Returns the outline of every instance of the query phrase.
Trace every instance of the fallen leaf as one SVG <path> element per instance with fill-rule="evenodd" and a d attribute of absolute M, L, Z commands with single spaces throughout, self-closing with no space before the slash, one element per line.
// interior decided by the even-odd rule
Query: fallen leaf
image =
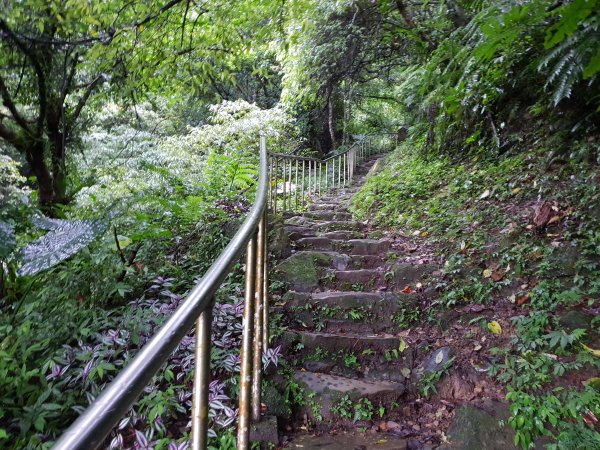
<path fill-rule="evenodd" d="M 478 351 L 482 349 L 482 345 L 478 344 L 474 347 L 475 352 L 476 351 Z"/>
<path fill-rule="evenodd" d="M 589 347 L 584 344 L 581 344 L 584 349 L 591 353 L 595 356 L 598 357 L 600 357 L 600 350 L 593 349 Z"/>
<path fill-rule="evenodd" d="M 494 282 L 498 282 L 498 281 L 502 280 L 502 279 L 504 275 L 500 272 L 496 271 L 491 274 L 491 278 Z"/>
<path fill-rule="evenodd" d="M 513 195 L 519 193 L 521 190 L 521 188 L 517 187 L 518 188 L 514 188 L 512 191 L 512 193 Z"/>
<path fill-rule="evenodd" d="M 533 222 L 536 227 L 541 228 L 547 225 L 549 221 L 553 214 L 553 209 L 549 202 L 544 201 L 537 205 L 534 209 L 534 213 Z"/>
<path fill-rule="evenodd" d="M 417 230 L 413 232 L 413 236 L 419 236 L 421 233 L 421 231 L 419 230 Z"/>
<path fill-rule="evenodd" d="M 492 274 L 492 270 L 490 269 L 485 269 L 483 272 L 483 277 L 486 278 L 490 278 Z"/>
<path fill-rule="evenodd" d="M 491 192 L 489 191 L 491 190 L 487 189 L 481 194 L 480 199 L 485 199 L 489 197 Z"/>
<path fill-rule="evenodd" d="M 524 294 L 526 295 L 522 295 L 516 298 L 516 304 L 520 306 L 530 301 L 530 298 L 528 294 Z"/>
<path fill-rule="evenodd" d="M 408 378 L 411 374 L 411 369 L 407 368 L 402 368 L 401 370 L 401 374 L 406 378 Z"/>
<path fill-rule="evenodd" d="M 414 292 L 414 290 L 408 285 L 401 290 L 402 293 L 409 294 Z"/>
<path fill-rule="evenodd" d="M 400 340 L 399 349 L 398 349 L 400 353 L 404 352 L 408 346 L 405 341 L 401 338 Z"/>
<path fill-rule="evenodd" d="M 554 216 L 548 221 L 548 225 L 558 222 L 560 219 L 561 218 L 557 215 L 555 216 Z"/>
<path fill-rule="evenodd" d="M 442 351 L 439 351 L 437 355 L 436 356 L 435 361 L 439 366 L 443 360 L 444 355 Z"/>
<path fill-rule="evenodd" d="M 515 303 L 516 302 L 516 298 L 515 294 L 512 294 L 508 299 L 511 303 Z"/>
<path fill-rule="evenodd" d="M 502 329 L 500 324 L 496 321 L 492 321 L 487 324 L 487 328 L 494 334 L 499 335 L 502 333 Z"/>
<path fill-rule="evenodd" d="M 420 236 L 423 237 L 427 237 L 429 233 L 426 231 L 424 231 L 420 233 Z"/>
<path fill-rule="evenodd" d="M 597 390 L 600 390 L 600 377 L 593 377 L 583 381 L 583 383 L 584 385 L 589 386 Z"/>

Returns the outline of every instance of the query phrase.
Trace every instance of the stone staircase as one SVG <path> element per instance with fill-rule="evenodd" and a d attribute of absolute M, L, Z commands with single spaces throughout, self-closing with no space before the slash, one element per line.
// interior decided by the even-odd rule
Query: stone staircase
<path fill-rule="evenodd" d="M 323 196 L 304 213 L 284 213 L 283 228 L 289 240 L 290 254 L 274 268 L 272 277 L 284 286 L 280 300 L 275 303 L 274 312 L 281 314 L 287 329 L 279 339 L 283 352 L 294 365 L 293 382 L 303 389 L 304 399 L 294 419 L 304 423 L 303 428 L 326 431 L 346 425 L 346 429 L 358 428 L 367 421 L 384 420 L 390 410 L 399 406 L 402 397 L 414 383 L 415 350 L 406 346 L 400 332 L 407 316 L 418 310 L 419 296 L 428 294 L 405 286 L 415 286 L 438 268 L 433 265 L 407 263 L 381 231 L 371 231 L 366 224 L 355 221 L 348 209 L 348 204 L 354 194 L 364 182 L 377 157 L 363 162 L 357 169 L 354 184 Z M 313 443 L 303 435 L 301 448 L 349 448 L 341 442 L 330 436 L 326 446 L 322 436 Z M 387 436 L 389 450 L 407 448 L 404 440 Z M 361 448 L 371 448 L 366 436 L 361 437 Z"/>

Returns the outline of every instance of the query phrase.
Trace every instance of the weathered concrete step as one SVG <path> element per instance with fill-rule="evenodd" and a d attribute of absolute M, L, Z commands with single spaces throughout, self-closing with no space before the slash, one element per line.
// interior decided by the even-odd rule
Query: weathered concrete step
<path fill-rule="evenodd" d="M 330 200 L 329 202 L 323 201 L 323 197 L 321 197 L 319 202 L 313 204 L 309 207 L 309 211 L 320 211 L 324 210 L 328 211 L 333 210 L 337 210 L 345 212 L 350 212 L 346 208 L 342 207 L 337 200 L 335 201 Z"/>
<path fill-rule="evenodd" d="M 346 378 L 341 376 L 303 371 L 296 371 L 293 378 L 304 388 L 306 399 L 306 404 L 311 406 L 306 413 L 313 419 L 329 420 L 335 417 L 333 409 L 345 395 L 353 402 L 363 398 L 369 399 L 373 405 L 379 405 L 386 406 L 398 401 L 405 389 L 405 384 L 387 381 L 368 381 Z"/>
<path fill-rule="evenodd" d="M 310 219 L 332 221 L 346 221 L 352 219 L 352 214 L 348 212 L 344 212 L 333 210 L 323 210 L 319 211 L 312 211 L 306 212 L 302 215 Z"/>
<path fill-rule="evenodd" d="M 348 240 L 338 239 L 331 239 L 322 235 L 317 236 L 306 236 L 297 240 L 297 248 L 328 251 L 337 251 L 351 256 L 356 255 L 370 256 L 377 255 L 385 255 L 390 247 L 390 241 L 385 240 L 363 239 L 352 239 Z"/>
<path fill-rule="evenodd" d="M 383 281 L 383 273 L 381 270 L 373 269 L 359 269 L 357 270 L 341 270 L 335 271 L 335 281 L 339 284 L 359 284 L 366 285 L 366 287 L 372 287 Z"/>
<path fill-rule="evenodd" d="M 374 434 L 358 434 L 347 433 L 340 434 L 337 430 L 335 435 L 307 435 L 293 436 L 290 445 L 285 448 L 291 449 L 314 450 L 354 450 L 358 449 L 363 450 L 407 450 L 407 441 L 393 435 L 380 433 Z"/>
<path fill-rule="evenodd" d="M 288 234 L 289 239 L 293 240 L 297 240 L 306 237 L 311 237 L 315 236 L 315 231 L 311 228 L 305 226 L 293 225 L 284 225 L 284 229 Z"/>
<path fill-rule="evenodd" d="M 358 222 L 354 221 L 330 221 L 322 223 L 313 223 L 316 229 L 321 232 L 338 231 L 342 230 L 347 231 L 360 231 L 363 229 L 363 225 Z"/>
<path fill-rule="evenodd" d="M 333 291 L 308 293 L 289 291 L 284 294 L 282 300 L 290 307 L 301 306 L 305 306 L 309 303 L 313 303 L 330 306 L 330 307 L 337 306 L 345 308 L 349 308 L 369 306 L 380 304 L 385 304 L 391 307 L 397 304 L 406 298 L 398 295 L 400 294 L 384 293 L 362 292 Z"/>
<path fill-rule="evenodd" d="M 297 342 L 303 344 L 305 349 L 314 349 L 318 347 L 324 350 L 333 352 L 341 350 L 353 351 L 357 353 L 366 349 L 370 349 L 376 352 L 397 349 L 400 344 L 400 338 L 389 334 L 366 335 L 362 334 L 354 334 L 350 333 L 346 334 L 334 333 L 312 332 L 300 330 L 287 330 L 284 334 L 284 342 Z"/>
<path fill-rule="evenodd" d="M 358 239 L 362 237 L 362 233 L 355 231 L 347 231 L 341 230 L 339 231 L 333 231 L 321 233 L 320 236 L 335 240 L 345 240 Z"/>
<path fill-rule="evenodd" d="M 390 249 L 391 242 L 387 240 L 363 239 L 351 239 L 346 242 L 346 244 L 349 248 L 348 254 L 353 255 L 371 255 L 384 254 Z"/>
<path fill-rule="evenodd" d="M 305 237 L 297 240 L 297 248 L 315 250 L 330 251 L 334 251 L 334 245 L 337 243 L 331 239 L 325 237 L 319 236 L 314 237 Z"/>

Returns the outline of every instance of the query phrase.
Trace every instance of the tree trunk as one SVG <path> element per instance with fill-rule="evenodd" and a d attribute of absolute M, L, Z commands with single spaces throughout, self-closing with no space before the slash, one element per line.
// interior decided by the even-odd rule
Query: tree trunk
<path fill-rule="evenodd" d="M 53 177 L 49 170 L 44 157 L 44 143 L 39 141 L 36 142 L 31 144 L 26 152 L 26 159 L 32 171 L 37 179 L 39 195 L 39 202 L 42 207 L 50 207 L 55 201 Z"/>
<path fill-rule="evenodd" d="M 331 92 L 329 96 L 328 103 L 328 124 L 332 150 L 334 150 L 337 148 L 337 144 L 335 124 L 335 117 L 333 99 L 333 92 Z"/>
<path fill-rule="evenodd" d="M 50 140 L 50 149 L 52 169 L 52 175 L 53 181 L 52 185 L 53 191 L 53 202 L 56 204 L 64 203 L 66 200 L 67 182 L 67 177 L 65 165 L 65 136 L 63 131 L 61 131 L 61 124 L 64 129 L 61 112 L 62 110 L 61 105 L 54 108 L 47 114 L 47 130 Z"/>

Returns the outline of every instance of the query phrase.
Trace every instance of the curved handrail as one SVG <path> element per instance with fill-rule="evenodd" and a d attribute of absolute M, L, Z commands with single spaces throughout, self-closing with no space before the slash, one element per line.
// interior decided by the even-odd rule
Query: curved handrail
<path fill-rule="evenodd" d="M 66 431 L 55 444 L 54 450 L 89 450 L 97 448 L 132 405 L 152 378 L 177 347 L 182 339 L 192 328 L 202 313 L 212 309 L 212 302 L 216 292 L 249 243 L 253 241 L 259 224 L 264 217 L 267 203 L 267 154 L 265 137 L 261 135 L 260 156 L 260 172 L 255 202 L 243 223 L 228 245 L 174 313 L 153 337 L 99 396 Z M 207 416 L 208 404 L 204 405 Z"/>

